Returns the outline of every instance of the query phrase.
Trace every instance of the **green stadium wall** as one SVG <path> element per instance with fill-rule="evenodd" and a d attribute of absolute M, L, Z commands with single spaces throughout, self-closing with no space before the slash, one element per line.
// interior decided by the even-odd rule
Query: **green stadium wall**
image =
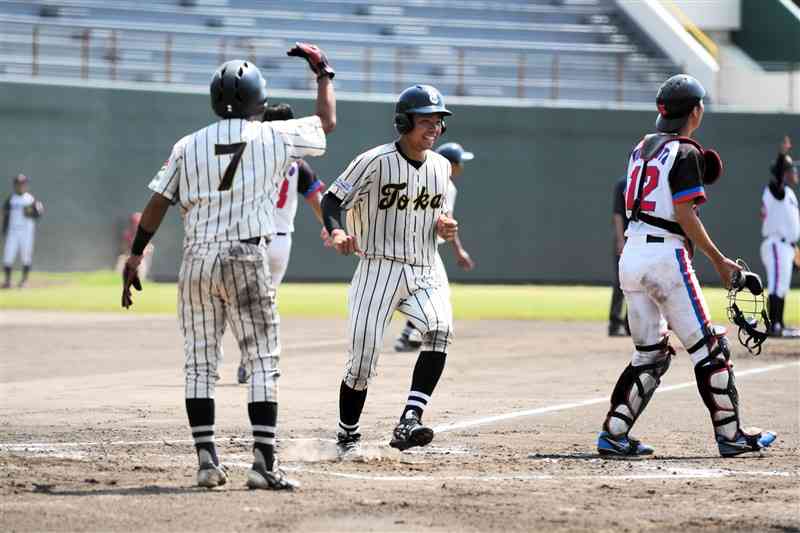
<path fill-rule="evenodd" d="M 460 179 L 457 212 L 463 242 L 478 264 L 476 269 L 468 274 L 457 269 L 451 249 L 446 245 L 441 249 L 452 279 L 467 282 L 526 283 L 606 283 L 612 278 L 612 187 L 625 171 L 628 152 L 640 136 L 652 128 L 655 112 L 529 107 L 490 107 L 451 105 L 456 115 L 450 120 L 446 140 L 460 142 L 477 154 Z M 214 120 L 205 95 L 6 83 L 0 94 L 3 127 L 0 148 L 5 165 L 7 191 L 12 177 L 21 171 L 31 177 L 31 190 L 48 208 L 38 227 L 34 267 L 39 270 L 68 271 L 108 268 L 114 264 L 124 221 L 132 211 L 141 210 L 148 198 L 147 183 L 168 156 L 174 141 Z M 725 161 L 726 175 L 710 192 L 710 202 L 701 209 L 702 217 L 723 251 L 733 257 L 741 256 L 760 272 L 760 196 L 781 137 L 789 133 L 800 143 L 799 115 L 708 113 L 697 138 L 720 151 Z M 338 103 L 338 128 L 330 137 L 327 156 L 309 161 L 329 184 L 356 154 L 393 139 L 391 103 L 343 101 Z M 341 257 L 320 245 L 318 226 L 306 205 L 300 205 L 288 280 L 349 280 L 356 259 Z M 154 275 L 160 279 L 176 279 L 180 261 L 182 233 L 178 208 L 171 210 L 155 241 Z M 706 258 L 696 260 L 702 281 L 715 283 L 716 277 Z M 288 100 L 301 115 L 313 112 L 312 100 Z"/>

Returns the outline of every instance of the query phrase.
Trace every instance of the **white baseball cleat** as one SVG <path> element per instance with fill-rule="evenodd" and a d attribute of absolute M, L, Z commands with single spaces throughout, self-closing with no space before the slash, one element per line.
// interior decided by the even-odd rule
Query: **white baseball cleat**
<path fill-rule="evenodd" d="M 227 476 L 223 468 L 210 462 L 207 462 L 200 465 L 197 474 L 197 485 L 201 487 L 212 488 L 225 485 L 227 481 Z"/>

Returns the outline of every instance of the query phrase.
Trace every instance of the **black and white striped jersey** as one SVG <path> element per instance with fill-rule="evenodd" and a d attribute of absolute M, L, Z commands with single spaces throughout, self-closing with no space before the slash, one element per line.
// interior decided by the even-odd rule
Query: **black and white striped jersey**
<path fill-rule="evenodd" d="M 319 117 L 313 116 L 295 120 L 266 122 L 231 119 L 221 120 L 183 138 L 176 143 L 168 160 L 149 185 L 150 189 L 162 195 L 174 203 L 180 203 L 185 233 L 184 245 L 207 242 L 232 241 L 273 234 L 275 230 L 275 204 L 279 185 L 288 166 L 302 157 L 323 155 L 326 148 L 326 139 Z"/>
<path fill-rule="evenodd" d="M 439 216 L 447 211 L 446 200 L 450 180 L 451 166 L 448 160 L 434 151 L 427 151 L 425 160 L 421 165 L 406 158 L 395 143 L 389 143 L 372 149 L 358 156 L 337 179 L 327 191 L 341 200 L 343 209 L 347 210 L 347 232 L 355 237 L 366 258 L 383 258 L 402 262 L 412 265 L 430 266 L 434 264 L 436 252 L 436 222 Z"/>

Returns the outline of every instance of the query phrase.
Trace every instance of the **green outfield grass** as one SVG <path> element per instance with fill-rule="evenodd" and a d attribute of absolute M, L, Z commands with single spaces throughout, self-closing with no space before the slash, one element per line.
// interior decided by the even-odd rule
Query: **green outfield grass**
<path fill-rule="evenodd" d="M 464 285 L 454 284 L 451 288 L 456 319 L 504 319 L 606 321 L 611 291 L 607 287 L 582 286 L 501 285 Z M 143 293 L 134 293 L 135 307 L 127 311 L 120 307 L 120 277 L 111 270 L 85 273 L 35 273 L 31 279 L 31 287 L 24 290 L 11 289 L 0 292 L 0 309 L 50 310 L 80 312 L 124 312 L 138 314 L 176 314 L 176 284 L 146 282 Z M 281 286 L 279 293 L 279 310 L 284 317 L 346 318 L 346 284 L 317 283 L 288 283 Z M 711 308 L 713 319 L 721 323 L 725 320 L 725 291 L 709 287 L 704 292 Z M 787 322 L 800 323 L 800 291 L 795 290 L 788 298 L 786 312 Z"/>

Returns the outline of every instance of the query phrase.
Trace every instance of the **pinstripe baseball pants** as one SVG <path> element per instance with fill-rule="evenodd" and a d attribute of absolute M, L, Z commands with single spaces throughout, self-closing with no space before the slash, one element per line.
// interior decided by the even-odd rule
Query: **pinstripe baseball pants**
<path fill-rule="evenodd" d="M 377 374 L 376 369 L 385 331 L 395 310 L 405 315 L 423 335 L 423 349 L 446 353 L 454 335 L 450 303 L 433 266 L 414 266 L 401 262 L 384 259 L 364 259 L 360 261 L 351 284 L 348 297 L 349 321 L 348 328 L 350 341 L 349 356 L 344 375 L 344 384 L 356 390 L 362 390 L 366 388 L 370 379 Z"/>
<path fill-rule="evenodd" d="M 280 351 L 279 324 L 274 287 L 271 282 L 266 255 L 266 245 L 248 244 L 234 241 L 189 245 L 185 250 L 179 277 L 178 303 L 180 323 L 184 338 L 185 366 L 185 395 L 187 399 L 214 398 L 215 382 L 219 379 L 218 368 L 223 358 L 222 339 L 227 323 L 231 326 L 241 352 L 241 357 L 249 376 L 248 402 L 277 402 L 277 384 L 280 373 L 278 367 Z"/>

